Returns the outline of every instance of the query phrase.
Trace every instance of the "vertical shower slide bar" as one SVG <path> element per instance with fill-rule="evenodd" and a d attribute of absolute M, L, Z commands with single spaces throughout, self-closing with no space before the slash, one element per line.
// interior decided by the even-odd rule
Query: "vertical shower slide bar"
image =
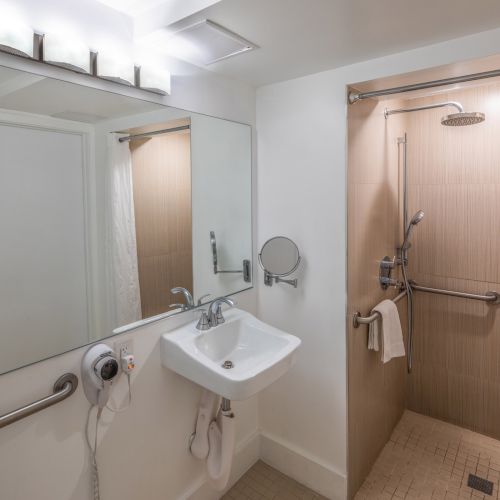
<path fill-rule="evenodd" d="M 407 355 L 407 370 L 409 374 L 412 370 L 413 338 L 413 292 L 407 274 L 407 250 L 401 248 L 400 253 L 400 261 L 404 283 L 407 295 Z M 408 215 L 408 195 L 409 191 L 408 160 L 408 142 L 406 131 L 403 137 L 398 138 L 398 149 L 402 148 L 403 180 L 403 236 L 409 224 Z"/>

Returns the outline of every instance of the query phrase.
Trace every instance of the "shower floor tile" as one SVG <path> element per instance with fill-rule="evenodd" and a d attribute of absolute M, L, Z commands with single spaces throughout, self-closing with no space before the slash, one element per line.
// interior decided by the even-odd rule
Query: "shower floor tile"
<path fill-rule="evenodd" d="M 259 461 L 245 473 L 240 479 L 222 498 L 224 500 L 327 500 L 326 498 L 311 490 L 261 461 Z"/>
<path fill-rule="evenodd" d="M 408 499 L 406 500 L 500 499 L 499 489 L 500 469 L 500 441 L 414 412 L 406 411 L 394 431 L 357 494 L 354 500 Z M 492 495 L 483 493 L 467 486 L 469 474 L 476 475 L 493 483 Z"/>

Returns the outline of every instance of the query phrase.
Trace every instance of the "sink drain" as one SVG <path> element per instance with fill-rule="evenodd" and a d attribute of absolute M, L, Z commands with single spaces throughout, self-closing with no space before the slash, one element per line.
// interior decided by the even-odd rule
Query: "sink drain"
<path fill-rule="evenodd" d="M 233 362 L 229 360 L 226 360 L 221 366 L 225 369 L 232 369 L 234 366 Z"/>

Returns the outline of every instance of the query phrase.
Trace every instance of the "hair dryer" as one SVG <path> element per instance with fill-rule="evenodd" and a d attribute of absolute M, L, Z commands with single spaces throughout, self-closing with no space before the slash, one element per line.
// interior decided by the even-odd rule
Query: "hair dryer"
<path fill-rule="evenodd" d="M 85 394 L 91 405 L 98 407 L 100 412 L 105 407 L 108 401 L 112 383 L 119 371 L 119 365 L 115 354 L 111 348 L 104 344 L 98 344 L 89 348 L 82 359 L 82 383 Z"/>

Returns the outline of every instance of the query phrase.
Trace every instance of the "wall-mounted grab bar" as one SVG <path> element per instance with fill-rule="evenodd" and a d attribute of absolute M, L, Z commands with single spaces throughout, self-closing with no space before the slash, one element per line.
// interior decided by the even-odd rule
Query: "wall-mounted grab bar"
<path fill-rule="evenodd" d="M 381 316 L 377 311 L 369 316 L 363 317 L 359 311 L 353 314 L 353 324 L 354 328 L 358 328 L 362 324 L 369 324 L 373 322 Z M 395 297 L 392 301 L 396 303 L 406 296 L 407 292 L 405 290 Z"/>
<path fill-rule="evenodd" d="M 8 413 L 0 416 L 0 428 L 4 427 L 51 406 L 67 398 L 74 393 L 78 385 L 78 380 L 77 376 L 71 373 L 67 373 L 62 376 L 55 382 L 52 395 L 46 397 Z"/>
<path fill-rule="evenodd" d="M 487 291 L 484 295 L 440 289 L 432 288 L 419 285 L 414 282 L 411 282 L 411 288 L 416 291 L 450 296 L 475 300 L 486 302 L 490 304 L 496 305 L 500 304 L 500 293 L 493 291 Z M 359 311 L 353 314 L 353 324 L 354 328 L 358 328 L 362 324 L 369 324 L 376 320 L 380 316 L 377 311 L 369 316 L 363 317 Z M 403 291 L 392 300 L 396 303 L 406 295 L 406 291 Z"/>
<path fill-rule="evenodd" d="M 439 294 L 457 297 L 487 302 L 493 304 L 500 304 L 500 293 L 493 291 L 488 291 L 483 295 L 464 292 L 460 292 L 448 290 L 432 288 L 419 285 L 414 282 L 411 282 L 411 286 L 413 290 L 436 294 Z"/>

